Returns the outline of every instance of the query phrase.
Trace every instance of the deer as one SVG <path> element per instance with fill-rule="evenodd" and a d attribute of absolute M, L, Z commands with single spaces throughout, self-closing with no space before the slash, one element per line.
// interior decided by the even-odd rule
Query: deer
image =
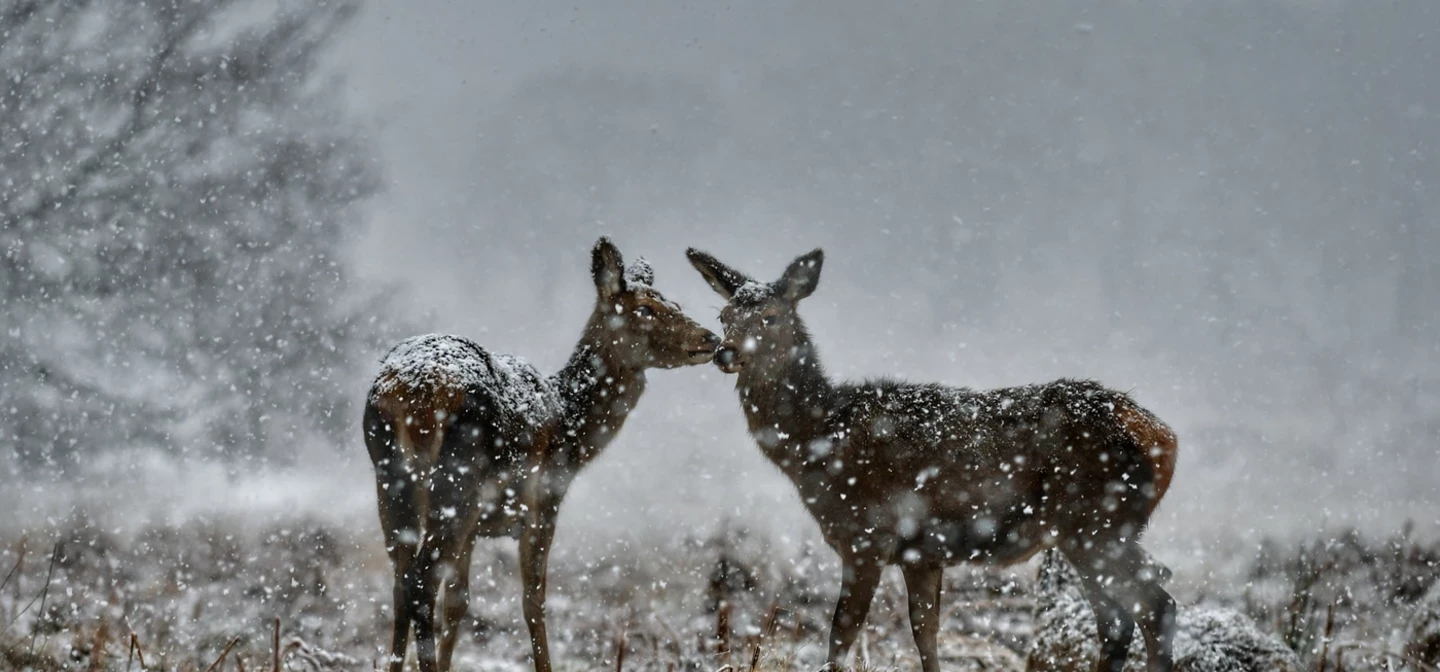
<path fill-rule="evenodd" d="M 719 314 L 724 334 L 713 363 L 724 373 L 733 375 L 748 429 L 763 454 L 792 482 L 825 541 L 838 554 L 843 575 L 830 626 L 827 666 L 835 670 L 845 661 L 866 617 L 884 568 L 898 564 L 904 581 L 911 629 L 924 672 L 938 672 L 937 639 L 943 570 L 963 562 L 1005 566 L 1026 561 L 1041 549 L 1056 548 L 1079 570 L 1083 591 L 1096 614 L 1101 653 L 1095 670 L 1119 672 L 1138 623 L 1146 644 L 1149 672 L 1171 671 L 1175 602 L 1160 584 L 1167 575 L 1137 541 L 1171 482 L 1178 452 L 1175 432 L 1125 394 L 1091 381 L 1070 379 L 983 391 L 883 377 L 858 383 L 831 381 L 797 307 L 816 290 L 824 257 L 821 248 L 796 258 L 776 282 L 760 283 L 702 251 L 690 247 L 686 256 L 704 279 L 726 302 Z"/>
<path fill-rule="evenodd" d="M 367 395 L 363 419 L 364 440 L 374 467 L 380 521 L 393 571 L 394 620 L 389 663 L 390 672 L 402 671 L 412 622 L 421 672 L 448 671 L 460 626 L 468 610 L 471 554 L 478 537 L 518 539 L 524 612 L 536 672 L 551 671 L 545 613 L 547 565 L 561 503 L 575 476 L 615 438 L 646 387 L 646 370 L 709 363 L 720 338 L 694 321 L 653 287 L 653 271 L 643 258 L 626 267 L 618 247 L 602 236 L 593 248 L 591 268 L 597 301 L 565 366 L 547 378 L 520 357 L 490 352 L 466 337 L 438 334 L 411 337 L 394 346 L 385 356 Z"/>

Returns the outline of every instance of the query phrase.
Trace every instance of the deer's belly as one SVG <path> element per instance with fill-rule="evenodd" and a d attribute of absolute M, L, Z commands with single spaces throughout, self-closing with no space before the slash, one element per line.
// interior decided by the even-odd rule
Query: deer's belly
<path fill-rule="evenodd" d="M 961 492 L 956 496 L 928 496 L 922 491 L 895 489 L 880 497 L 856 498 L 854 492 L 833 492 L 806 502 L 829 544 L 838 552 L 873 552 L 889 558 L 892 563 L 917 563 L 929 566 L 948 566 L 968 562 L 992 564 L 1010 564 L 1024 561 L 1044 546 L 1050 536 L 1036 504 L 1016 492 L 988 493 L 987 498 Z"/>
<path fill-rule="evenodd" d="M 1046 541 L 1053 538 L 1043 523 L 1036 518 L 1026 517 L 1016 520 L 1007 520 L 1000 516 L 986 513 L 966 519 L 954 518 L 933 520 L 908 537 L 902 537 L 897 544 L 893 561 L 939 567 L 968 563 L 1007 565 L 1025 561 L 1046 546 Z"/>
<path fill-rule="evenodd" d="M 481 502 L 479 515 L 475 525 L 476 535 L 485 538 L 509 537 L 519 539 L 524 521 L 517 501 L 511 500 L 500 502 Z"/>

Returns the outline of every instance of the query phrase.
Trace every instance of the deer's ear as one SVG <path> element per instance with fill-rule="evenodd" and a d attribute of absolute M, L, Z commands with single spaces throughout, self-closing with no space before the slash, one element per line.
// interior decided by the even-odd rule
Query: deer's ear
<path fill-rule="evenodd" d="M 608 300 L 623 291 L 625 287 L 623 258 L 619 250 L 607 237 L 601 237 L 595 245 L 592 251 L 592 274 L 599 296 L 601 300 Z"/>
<path fill-rule="evenodd" d="M 749 278 L 742 273 L 727 266 L 708 253 L 690 247 L 686 253 L 690 262 L 713 289 L 726 300 L 730 299 L 740 287 L 749 282 Z"/>
<path fill-rule="evenodd" d="M 812 294 L 817 287 L 824 258 L 823 250 L 818 248 L 808 253 L 796 258 L 787 268 L 781 278 L 776 284 L 780 294 L 787 300 L 793 303 L 805 298 Z"/>

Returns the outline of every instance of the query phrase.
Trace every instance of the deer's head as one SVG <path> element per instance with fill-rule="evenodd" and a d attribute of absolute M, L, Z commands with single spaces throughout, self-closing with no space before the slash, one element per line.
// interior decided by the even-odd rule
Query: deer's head
<path fill-rule="evenodd" d="M 709 362 L 720 339 L 683 313 L 679 305 L 667 299 L 653 287 L 654 274 L 649 264 L 642 257 L 626 267 L 619 250 L 607 237 L 601 237 L 592 251 L 592 272 L 597 292 L 597 323 L 604 346 L 613 350 L 626 364 L 640 368 L 670 368 Z"/>
<path fill-rule="evenodd" d="M 728 302 L 719 315 L 724 328 L 724 337 L 715 355 L 716 365 L 725 373 L 737 373 L 753 361 L 776 362 L 807 356 L 804 344 L 808 343 L 803 324 L 796 311 L 799 302 L 813 293 L 817 287 L 823 260 L 823 251 L 818 249 L 796 258 L 775 282 L 761 283 L 726 265 L 707 253 L 692 248 L 687 251 L 687 257 L 712 288 Z"/>

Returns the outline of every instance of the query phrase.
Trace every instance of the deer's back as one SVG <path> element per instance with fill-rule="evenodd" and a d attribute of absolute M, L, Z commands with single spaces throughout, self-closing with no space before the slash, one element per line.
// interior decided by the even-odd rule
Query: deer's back
<path fill-rule="evenodd" d="M 469 420 L 484 426 L 490 435 L 486 450 L 499 439 L 508 444 L 523 443 L 538 435 L 558 417 L 558 398 L 548 382 L 534 367 L 518 357 L 492 353 L 467 338 L 452 335 L 430 334 L 409 338 L 396 345 L 382 361 L 381 369 L 372 385 L 367 401 L 398 426 L 394 429 L 401 442 L 413 446 L 431 462 L 446 428 L 465 412 L 480 416 Z"/>
<path fill-rule="evenodd" d="M 868 479 L 892 482 L 875 486 L 910 489 L 930 478 L 946 482 L 959 502 L 975 497 L 995 498 L 995 491 L 1043 487 L 1043 480 L 1057 473 L 1101 483 L 1122 478 L 1154 485 L 1157 501 L 1168 485 L 1174 464 L 1175 440 L 1168 427 L 1124 394 L 1091 381 L 1063 379 L 1047 383 L 983 390 L 883 380 L 839 388 L 839 403 L 826 422 L 835 443 Z"/>
<path fill-rule="evenodd" d="M 1074 534 L 1096 523 L 1097 513 L 1104 512 L 1112 524 L 1143 526 L 1163 490 L 1173 466 L 1174 438 L 1166 426 L 1123 394 L 1090 381 L 1071 380 L 988 390 L 882 380 L 838 387 L 821 436 L 794 435 L 793 450 L 807 450 L 806 468 L 792 474 L 802 498 L 830 543 L 840 549 L 854 545 L 856 537 L 869 537 L 882 548 L 893 541 L 895 552 L 918 552 L 922 561 L 943 564 L 978 553 L 1000 562 L 1022 562 L 1052 530 Z M 1010 535 L 1038 543 L 1006 546 L 995 541 Z M 989 528 L 976 527 L 976 521 L 988 521 Z"/>
<path fill-rule="evenodd" d="M 985 390 L 882 379 L 839 389 L 841 402 L 829 420 L 832 430 L 853 440 L 892 445 L 892 459 L 912 456 L 932 464 L 950 461 L 972 462 L 994 456 L 1013 457 L 1018 451 L 1033 450 L 1036 442 L 1078 426 L 1093 425 L 1099 427 L 1113 424 L 1115 410 L 1126 398 L 1123 394 L 1084 380 L 1060 380 L 1048 383 Z"/>

